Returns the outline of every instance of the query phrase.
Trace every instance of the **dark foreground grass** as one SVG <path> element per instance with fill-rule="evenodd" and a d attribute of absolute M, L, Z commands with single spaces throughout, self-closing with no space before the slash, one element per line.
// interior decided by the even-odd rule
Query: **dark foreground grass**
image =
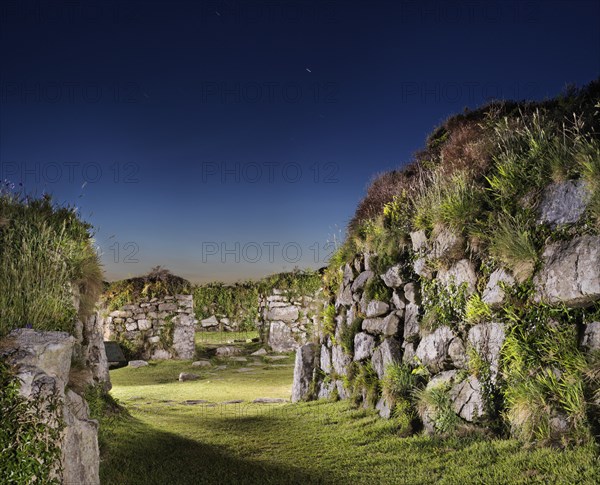
<path fill-rule="evenodd" d="M 188 383 L 176 383 L 165 377 L 175 375 L 190 364 L 166 362 L 143 369 L 122 369 L 113 372 L 114 395 L 130 410 L 130 416 L 122 416 L 105 423 L 101 432 L 102 453 L 101 476 L 103 484 L 183 484 L 228 483 L 252 484 L 265 483 L 370 483 L 427 484 L 522 483 L 598 484 L 600 468 L 596 450 L 591 447 L 568 450 L 540 449 L 525 450 L 517 441 L 481 437 L 440 439 L 421 436 L 400 438 L 395 422 L 381 420 L 373 412 L 354 409 L 347 402 L 264 405 L 250 403 L 256 397 L 289 397 L 292 367 L 257 366 L 251 373 L 238 373 L 239 367 L 231 366 L 222 371 L 207 371 L 200 380 Z M 221 404 L 226 400 L 232 400 L 237 389 L 242 404 Z M 185 399 L 203 399 L 209 402 L 193 405 L 181 404 Z"/>

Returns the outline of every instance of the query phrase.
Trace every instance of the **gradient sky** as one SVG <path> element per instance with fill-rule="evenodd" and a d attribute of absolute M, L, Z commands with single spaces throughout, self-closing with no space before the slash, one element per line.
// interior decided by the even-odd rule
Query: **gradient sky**
<path fill-rule="evenodd" d="M 435 126 L 449 115 L 492 99 L 541 99 L 559 94 L 569 82 L 581 86 L 600 76 L 600 2 L 582 0 L 429 2 L 377 1 L 247 1 L 27 2 L 5 0 L 0 6 L 0 178 L 23 184 L 29 193 L 51 192 L 57 202 L 74 204 L 94 226 L 108 280 L 144 273 L 158 264 L 194 281 L 235 281 L 299 267 L 322 267 L 334 239 L 339 240 L 374 174 L 405 165 Z"/>

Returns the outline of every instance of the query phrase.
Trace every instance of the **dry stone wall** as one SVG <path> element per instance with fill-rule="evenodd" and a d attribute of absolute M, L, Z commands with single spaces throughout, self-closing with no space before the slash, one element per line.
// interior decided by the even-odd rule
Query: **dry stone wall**
<path fill-rule="evenodd" d="M 260 314 L 259 331 L 272 350 L 278 352 L 290 352 L 307 343 L 312 330 L 319 326 L 320 318 L 324 302 L 321 291 L 311 296 L 301 296 L 275 288 L 270 295 L 265 295 L 260 298 Z"/>
<path fill-rule="evenodd" d="M 446 229 L 439 228 L 430 236 L 421 231 L 411 233 L 411 246 L 395 264 L 377 272 L 373 266 L 374 254 L 360 254 L 340 269 L 343 275 L 335 300 L 335 331 L 331 334 L 319 333 L 319 345 L 307 344 L 298 349 L 293 389 L 293 401 L 337 396 L 349 398 L 348 377 L 352 364 L 371 365 L 378 378 L 383 378 L 390 363 L 399 363 L 422 369 L 428 376 L 427 390 L 444 384 L 455 414 L 464 422 L 486 426 L 490 385 L 495 386 L 500 378 L 503 346 L 507 338 L 507 323 L 493 318 L 493 311 L 475 322 L 466 322 L 458 318 L 451 325 L 425 313 L 425 306 L 431 302 L 433 290 L 439 298 L 444 292 L 461 287 L 466 301 L 474 295 L 491 309 L 501 309 L 507 302 L 507 292 L 519 282 L 505 267 L 486 272 L 480 260 L 472 256 L 463 237 Z M 567 309 L 584 309 L 580 321 L 548 322 L 552 326 L 575 326 L 572 345 L 585 353 L 600 350 L 600 326 L 595 309 L 600 301 L 600 236 L 581 235 L 547 243 L 542 253 L 540 266 L 533 278 L 529 305 L 565 305 Z M 555 227 L 576 221 L 582 214 L 587 194 L 580 184 L 567 182 L 565 187 L 554 185 L 548 189 L 542 202 L 539 222 Z M 548 420 L 551 432 L 559 435 L 573 425 L 564 414 L 557 413 Z M 374 283 L 385 287 L 390 296 L 382 301 L 370 297 L 366 288 Z M 390 405 L 382 396 L 375 406 L 382 417 L 390 417 Z M 425 430 L 433 432 L 436 424 L 426 408 L 421 417 Z M 485 379 L 472 370 L 475 363 L 489 369 Z M 350 345 L 342 345 L 349 332 L 353 332 Z"/>
<path fill-rule="evenodd" d="M 116 310 L 110 311 L 105 309 L 98 312 L 98 320 L 102 322 L 104 340 L 115 340 L 131 346 L 139 353 L 141 358 L 161 360 L 168 359 L 193 359 L 195 351 L 195 321 L 192 295 L 177 294 L 164 296 L 160 298 L 142 298 L 137 302 L 127 304 Z"/>

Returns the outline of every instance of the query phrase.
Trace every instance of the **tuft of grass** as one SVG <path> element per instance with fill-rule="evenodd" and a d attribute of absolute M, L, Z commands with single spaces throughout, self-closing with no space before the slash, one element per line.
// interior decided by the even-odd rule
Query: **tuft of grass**
<path fill-rule="evenodd" d="M 447 434 L 455 432 L 461 420 L 456 414 L 453 409 L 450 397 L 450 386 L 446 383 L 442 383 L 436 386 L 428 387 L 415 391 L 415 397 L 417 410 L 422 420 L 431 422 L 436 433 Z"/>
<path fill-rule="evenodd" d="M 529 225 L 524 219 L 524 217 L 514 216 L 507 214 L 502 214 L 498 217 L 497 226 L 488 234 L 489 242 L 489 252 L 492 257 L 497 259 L 511 271 L 517 281 L 521 283 L 525 281 L 532 276 L 539 258 L 533 235 Z"/>

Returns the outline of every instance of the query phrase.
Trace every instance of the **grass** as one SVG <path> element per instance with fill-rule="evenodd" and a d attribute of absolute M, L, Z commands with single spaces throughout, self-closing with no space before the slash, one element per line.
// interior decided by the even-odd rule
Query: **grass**
<path fill-rule="evenodd" d="M 230 366 L 222 371 L 200 371 L 203 379 L 185 383 L 174 381 L 180 371 L 193 371 L 188 362 L 171 362 L 152 363 L 149 367 L 137 369 L 126 368 L 111 371 L 113 386 L 112 394 L 127 407 L 129 414 L 107 420 L 101 427 L 101 481 L 105 485 L 149 484 L 248 483 L 397 483 L 408 484 L 441 483 L 594 483 L 600 471 L 595 450 L 587 446 L 568 450 L 540 449 L 526 450 L 516 441 L 478 437 L 441 439 L 417 435 L 401 439 L 396 420 L 381 420 L 374 411 L 353 408 L 349 401 L 270 405 L 248 404 L 257 397 L 290 397 L 292 367 L 258 366 L 252 374 L 238 372 Z M 241 398 L 245 403 L 230 406 L 188 405 L 179 404 L 186 399 L 205 399 L 214 403 Z"/>
<path fill-rule="evenodd" d="M 259 332 L 255 330 L 247 330 L 249 331 L 231 332 L 196 332 L 195 337 L 196 345 L 211 344 L 226 344 L 241 340 L 245 341 L 251 339 L 259 338 Z"/>

